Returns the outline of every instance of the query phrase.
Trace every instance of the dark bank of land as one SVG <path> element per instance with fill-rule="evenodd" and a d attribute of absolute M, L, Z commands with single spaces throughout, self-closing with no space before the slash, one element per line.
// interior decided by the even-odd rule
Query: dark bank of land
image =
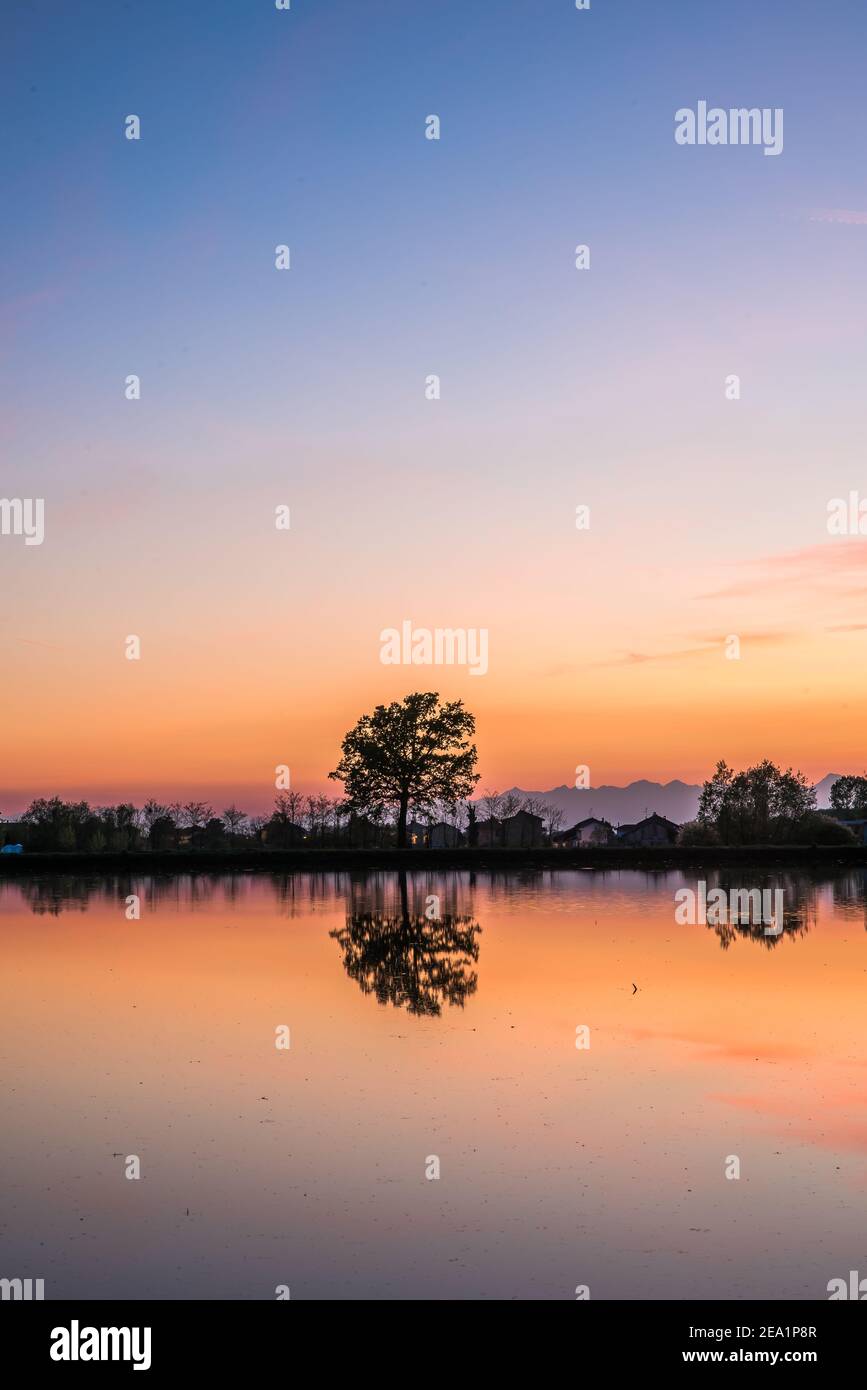
<path fill-rule="evenodd" d="M 605 846 L 569 849 L 543 848 L 456 848 L 452 849 L 326 848 L 93 852 L 35 852 L 0 855 L 0 880 L 52 872 L 74 873 L 131 872 L 185 873 L 195 871 L 220 872 L 298 872 L 346 870 L 409 870 L 423 872 L 440 869 L 495 870 L 641 869 L 648 870 L 719 868 L 741 866 L 840 869 L 867 866 L 867 845 L 838 846 L 753 845 L 740 847 L 681 846 L 632 848 Z"/>

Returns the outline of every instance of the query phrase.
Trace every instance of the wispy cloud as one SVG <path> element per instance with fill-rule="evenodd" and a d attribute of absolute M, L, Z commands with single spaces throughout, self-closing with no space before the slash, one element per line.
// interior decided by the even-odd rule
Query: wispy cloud
<path fill-rule="evenodd" d="M 630 651 L 620 656 L 596 663 L 597 666 L 625 666 L 652 663 L 684 660 L 711 654 L 717 654 L 727 641 L 728 634 L 712 634 L 695 638 L 702 644 L 695 647 L 677 649 L 652 653 Z M 739 631 L 738 636 L 741 644 L 753 646 L 777 644 L 791 639 L 794 634 L 784 631 L 766 631 L 753 633 Z"/>
<path fill-rule="evenodd" d="M 855 225 L 867 225 L 867 211 L 836 209 L 822 209 L 811 211 L 808 220 L 815 222 L 822 222 L 839 223 Z"/>
<path fill-rule="evenodd" d="M 826 543 L 762 558 L 754 562 L 747 562 L 747 566 L 755 571 L 754 576 L 698 596 L 705 599 L 725 598 L 746 595 L 783 585 L 814 584 L 824 579 L 834 580 L 867 570 L 867 540 L 859 537 L 833 539 Z"/>

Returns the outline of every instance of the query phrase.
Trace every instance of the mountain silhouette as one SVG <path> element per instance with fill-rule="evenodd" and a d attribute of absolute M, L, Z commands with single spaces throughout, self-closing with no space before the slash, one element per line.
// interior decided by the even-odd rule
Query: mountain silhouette
<path fill-rule="evenodd" d="M 564 784 L 546 791 L 535 791 L 514 787 L 504 793 L 518 798 L 533 797 L 564 812 L 564 829 L 585 818 L 592 816 L 607 820 L 613 825 L 634 823 L 655 811 L 678 824 L 694 819 L 697 813 L 701 788 L 700 784 L 688 784 L 678 779 L 665 783 L 641 779 L 624 786 L 606 785 L 580 790 Z M 841 773 L 826 774 L 816 785 L 817 809 L 828 809 L 830 789 Z M 484 796 L 477 798 L 480 814 L 485 815 Z"/>

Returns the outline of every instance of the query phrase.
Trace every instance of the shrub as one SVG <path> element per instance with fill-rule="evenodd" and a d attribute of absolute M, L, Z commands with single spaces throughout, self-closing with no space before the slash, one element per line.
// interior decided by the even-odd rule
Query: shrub
<path fill-rule="evenodd" d="M 699 820 L 693 820 L 682 825 L 678 835 L 677 843 L 682 846 L 691 847 L 698 847 L 715 846 L 721 844 L 721 837 L 713 824 Z"/>
<path fill-rule="evenodd" d="M 787 838 L 788 843 L 804 845 L 817 845 L 844 846 L 857 844 L 858 840 L 849 827 L 843 825 L 827 815 L 815 811 L 807 814 L 790 827 Z"/>

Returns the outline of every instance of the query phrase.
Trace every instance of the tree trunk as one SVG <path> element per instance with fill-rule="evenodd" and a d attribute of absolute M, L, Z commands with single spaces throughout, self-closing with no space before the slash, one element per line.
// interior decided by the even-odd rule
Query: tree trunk
<path fill-rule="evenodd" d="M 406 848 L 406 830 L 408 806 L 408 793 L 404 793 L 401 797 L 399 809 L 397 843 L 399 848 Z"/>

